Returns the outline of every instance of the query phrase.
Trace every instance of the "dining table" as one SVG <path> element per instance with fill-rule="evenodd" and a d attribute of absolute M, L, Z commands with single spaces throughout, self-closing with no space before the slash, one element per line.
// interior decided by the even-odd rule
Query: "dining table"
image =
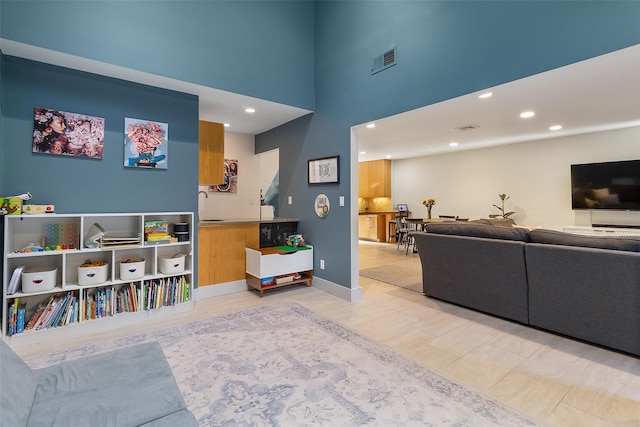
<path fill-rule="evenodd" d="M 452 219 L 444 218 L 407 218 L 409 217 L 403 219 L 407 223 L 407 227 L 412 231 L 423 231 L 426 224 L 433 223 L 452 221 Z"/>

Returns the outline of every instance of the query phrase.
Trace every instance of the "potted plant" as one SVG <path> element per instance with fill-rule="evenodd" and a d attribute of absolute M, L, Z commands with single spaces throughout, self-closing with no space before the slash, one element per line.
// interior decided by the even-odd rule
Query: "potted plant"
<path fill-rule="evenodd" d="M 511 197 L 504 194 L 499 194 L 499 197 L 501 201 L 501 206 L 494 204 L 492 205 L 495 207 L 502 213 L 498 214 L 491 214 L 490 213 L 489 218 L 494 218 L 501 217 L 505 219 L 515 214 L 515 212 L 514 211 L 506 212 L 505 209 L 505 201 L 509 199 Z"/>

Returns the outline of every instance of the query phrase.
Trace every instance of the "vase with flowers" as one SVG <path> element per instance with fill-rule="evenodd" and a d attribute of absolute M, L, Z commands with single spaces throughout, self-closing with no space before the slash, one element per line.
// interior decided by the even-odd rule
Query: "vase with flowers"
<path fill-rule="evenodd" d="M 422 199 L 422 203 L 427 209 L 427 219 L 431 219 L 431 212 L 432 208 L 436 203 L 435 199 L 433 198 L 428 198 L 423 200 Z"/>

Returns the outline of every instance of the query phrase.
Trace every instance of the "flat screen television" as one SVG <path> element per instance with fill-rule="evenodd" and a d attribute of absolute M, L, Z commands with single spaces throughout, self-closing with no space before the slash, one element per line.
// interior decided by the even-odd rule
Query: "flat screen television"
<path fill-rule="evenodd" d="M 640 211 L 640 160 L 619 161 L 571 165 L 572 209 L 577 210 L 583 209 L 592 210 L 600 209 L 617 210 Z"/>

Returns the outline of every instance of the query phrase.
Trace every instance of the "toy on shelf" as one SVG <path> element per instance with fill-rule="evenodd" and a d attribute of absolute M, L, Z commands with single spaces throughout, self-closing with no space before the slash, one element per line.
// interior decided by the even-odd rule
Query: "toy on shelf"
<path fill-rule="evenodd" d="M 304 236 L 301 234 L 297 234 L 293 235 L 290 235 L 287 239 L 286 243 L 288 246 L 297 247 L 301 247 L 306 246 L 305 239 L 304 241 Z"/>

